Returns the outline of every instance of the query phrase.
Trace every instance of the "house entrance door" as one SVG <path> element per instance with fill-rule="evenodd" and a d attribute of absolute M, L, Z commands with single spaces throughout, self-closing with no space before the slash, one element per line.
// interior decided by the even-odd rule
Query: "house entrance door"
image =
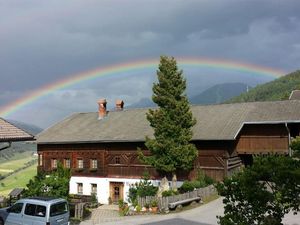
<path fill-rule="evenodd" d="M 110 182 L 110 196 L 112 200 L 113 203 L 118 203 L 119 200 L 124 198 L 123 194 L 124 190 L 124 183 L 122 182 Z"/>

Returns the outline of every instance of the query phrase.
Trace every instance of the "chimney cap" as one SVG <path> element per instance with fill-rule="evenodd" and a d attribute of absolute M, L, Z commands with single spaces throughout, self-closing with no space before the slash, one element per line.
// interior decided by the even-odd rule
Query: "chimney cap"
<path fill-rule="evenodd" d="M 99 99 L 98 102 L 98 104 L 103 104 L 107 103 L 106 99 Z"/>
<path fill-rule="evenodd" d="M 124 101 L 119 99 L 117 99 L 116 102 L 116 106 L 115 106 L 117 111 L 122 111 L 124 106 Z"/>
<path fill-rule="evenodd" d="M 124 104 L 124 101 L 119 99 L 116 100 L 116 105 L 120 105 Z"/>

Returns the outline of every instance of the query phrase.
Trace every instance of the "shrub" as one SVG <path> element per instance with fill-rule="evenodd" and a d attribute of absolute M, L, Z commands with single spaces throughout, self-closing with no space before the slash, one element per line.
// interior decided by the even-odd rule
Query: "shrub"
<path fill-rule="evenodd" d="M 91 198 L 91 206 L 90 204 L 91 208 L 95 208 L 98 207 L 98 202 L 97 197 L 95 193 L 92 193 Z"/>
<path fill-rule="evenodd" d="M 198 168 L 197 171 L 196 181 L 200 182 L 196 185 L 199 186 L 196 188 L 204 187 L 208 186 L 214 183 L 215 183 L 214 179 L 213 179 L 205 174 L 203 170 L 200 168 Z"/>
<path fill-rule="evenodd" d="M 119 212 L 120 216 L 124 216 L 128 215 L 129 210 L 129 206 L 125 204 L 121 209 Z"/>
<path fill-rule="evenodd" d="M 120 200 L 119 198 L 118 203 L 119 208 L 123 208 L 124 204 L 125 204 L 123 200 L 121 198 Z"/>
<path fill-rule="evenodd" d="M 290 146 L 291 148 L 294 152 L 293 156 L 296 157 L 300 158 L 300 137 L 298 136 L 294 139 L 293 139 Z"/>
<path fill-rule="evenodd" d="M 208 186 L 215 183 L 215 180 L 212 178 L 206 175 L 205 174 L 204 180 L 206 184 L 206 186 Z"/>
<path fill-rule="evenodd" d="M 204 171 L 199 168 L 197 171 L 196 179 L 192 181 L 184 181 L 183 185 L 180 188 L 180 192 L 183 193 L 191 191 L 195 190 L 194 189 L 206 187 L 214 183 L 215 183 L 214 179 L 213 179 L 205 174 Z"/>
<path fill-rule="evenodd" d="M 183 193 L 191 191 L 193 191 L 195 187 L 194 186 L 192 183 L 193 182 L 188 181 L 184 181 L 184 182 L 180 188 L 180 192 Z"/>
<path fill-rule="evenodd" d="M 155 196 L 157 192 L 158 188 L 159 187 L 155 187 L 149 180 L 149 176 L 144 176 L 140 182 L 138 183 L 137 183 L 129 188 L 129 193 L 128 198 L 129 196 L 129 202 L 133 204 L 136 202 L 137 202 L 137 197 Z"/>
<path fill-rule="evenodd" d="M 91 210 L 86 207 L 83 207 L 83 218 L 86 218 L 90 216 L 91 214 Z"/>
<path fill-rule="evenodd" d="M 162 197 L 166 197 L 176 195 L 179 193 L 177 192 L 179 191 L 170 190 L 162 192 Z"/>

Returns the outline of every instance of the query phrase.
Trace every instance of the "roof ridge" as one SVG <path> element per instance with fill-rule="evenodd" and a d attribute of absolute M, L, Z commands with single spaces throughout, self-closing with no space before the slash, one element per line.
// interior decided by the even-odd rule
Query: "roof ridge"
<path fill-rule="evenodd" d="M 259 101 L 243 102 L 227 103 L 223 103 L 205 104 L 190 104 L 191 107 L 206 107 L 213 106 L 232 105 L 239 105 L 246 104 L 265 103 L 274 103 L 283 102 L 296 101 L 300 101 L 300 100 L 282 100 L 270 101 L 272 100 L 264 101 Z M 143 107 L 141 108 L 125 108 L 122 110 L 107 110 L 107 112 L 112 113 L 136 111 L 142 111 L 152 109 L 156 109 L 159 107 Z M 63 118 L 61 121 L 76 114 L 84 114 L 99 113 L 96 111 L 90 111 L 88 112 L 74 112 L 70 115 Z M 55 122 L 54 126 L 56 124 Z"/>

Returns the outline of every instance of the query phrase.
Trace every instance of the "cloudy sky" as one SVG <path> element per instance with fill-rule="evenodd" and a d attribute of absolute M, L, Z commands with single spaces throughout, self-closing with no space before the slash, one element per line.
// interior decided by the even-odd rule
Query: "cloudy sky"
<path fill-rule="evenodd" d="M 253 64 L 290 72 L 300 68 L 300 1 L 296 0 L 154 0 L 53 0 L 49 1 L 33 0 L 0 0 L 0 109 L 37 89 L 75 74 L 89 70 L 126 62 L 157 58 L 161 55 L 171 55 L 177 57 L 204 57 L 214 59 L 223 59 Z M 114 100 L 121 97 L 127 106 L 151 95 L 151 87 L 155 77 L 155 70 L 149 70 L 98 79 L 56 91 L 10 114 L 8 118 L 35 124 L 42 127 L 48 126 L 73 112 L 97 110 L 96 100 L 103 97 L 109 100 L 109 107 L 113 107 Z M 241 81 L 253 85 L 267 81 L 267 78 L 259 78 L 234 72 L 218 70 L 197 71 L 183 68 L 189 83 L 188 92 L 191 95 L 217 83 Z"/>

